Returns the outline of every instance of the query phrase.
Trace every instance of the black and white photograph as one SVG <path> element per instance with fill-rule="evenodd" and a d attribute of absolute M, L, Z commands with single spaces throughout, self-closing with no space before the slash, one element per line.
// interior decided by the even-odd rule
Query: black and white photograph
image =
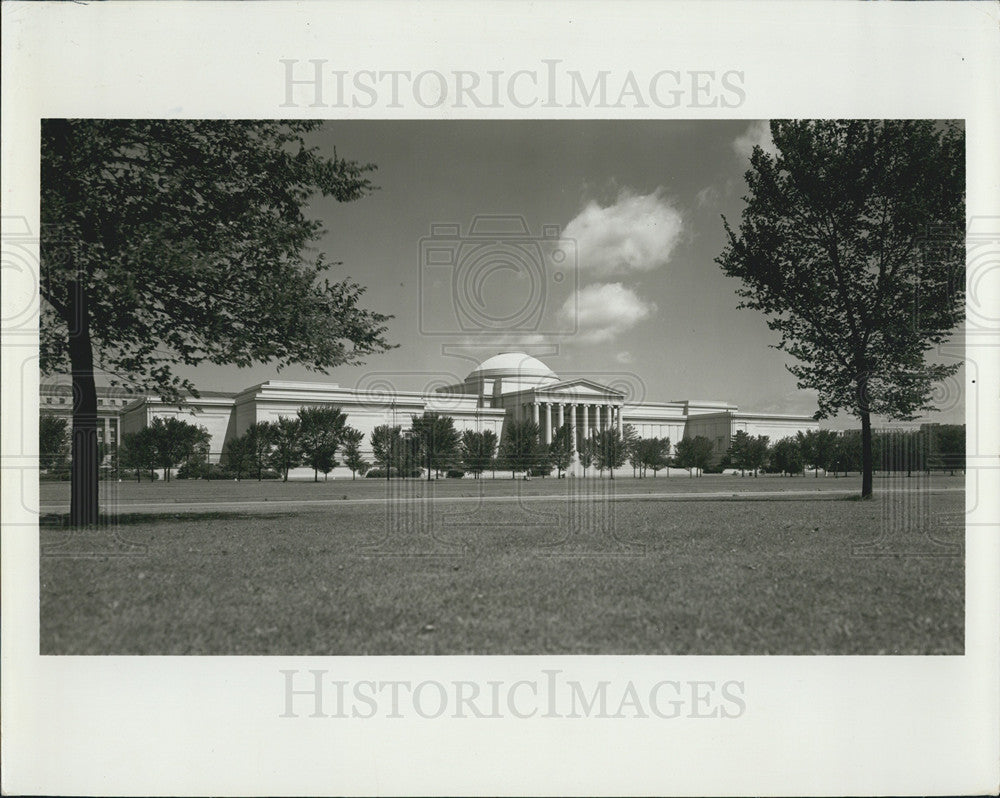
<path fill-rule="evenodd" d="M 962 511 L 965 437 L 961 353 L 952 342 L 965 321 L 965 149 L 962 122 L 936 120 L 280 122 L 46 119 L 42 122 L 41 357 L 41 652 L 47 654 L 959 654 L 963 653 Z"/>
<path fill-rule="evenodd" d="M 459 2 L 7 2 L 3 7 L 2 642 L 3 792 L 13 794 L 116 795 L 736 795 L 993 794 L 1000 783 L 999 426 L 1000 264 L 1000 54 L 995 3 L 871 2 L 484 3 L 474 16 Z"/>

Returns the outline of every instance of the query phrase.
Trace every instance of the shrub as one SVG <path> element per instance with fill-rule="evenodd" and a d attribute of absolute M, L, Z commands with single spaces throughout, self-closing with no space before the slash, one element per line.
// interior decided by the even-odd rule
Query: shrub
<path fill-rule="evenodd" d="M 366 472 L 365 478 L 376 479 L 386 479 L 386 473 L 385 469 L 379 468 L 375 468 Z M 389 477 L 393 478 L 398 477 L 398 470 L 395 468 L 390 468 L 389 473 Z"/>
<path fill-rule="evenodd" d="M 447 470 L 446 477 L 451 478 L 459 479 L 465 477 L 465 472 L 461 470 L 453 469 Z"/>

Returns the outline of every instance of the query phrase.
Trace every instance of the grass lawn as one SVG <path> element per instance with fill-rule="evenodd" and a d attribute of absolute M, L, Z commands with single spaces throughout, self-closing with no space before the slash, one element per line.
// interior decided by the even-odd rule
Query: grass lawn
<path fill-rule="evenodd" d="M 453 501 L 439 493 L 435 502 L 384 503 L 373 485 L 360 483 L 357 493 L 372 500 L 296 507 L 277 512 L 177 512 L 124 516 L 113 530 L 132 544 L 113 542 L 108 531 L 67 534 L 63 529 L 43 527 L 41 570 L 41 653 L 46 654 L 676 654 L 961 654 L 964 646 L 963 492 L 920 494 L 887 492 L 871 503 L 828 496 L 673 500 L 640 494 L 693 483 L 707 490 L 714 480 L 617 480 L 616 495 L 638 494 L 627 500 L 536 498 L 530 501 Z M 203 484 L 139 485 L 121 503 L 157 496 L 196 500 Z M 810 478 L 750 480 L 718 477 L 714 484 L 758 490 L 763 483 L 799 490 L 811 487 Z M 906 540 L 891 538 L 883 556 L 860 556 L 855 547 L 902 523 Z M 928 534 L 959 547 L 948 556 L 931 544 L 923 557 L 899 552 Z M 227 484 L 222 491 L 308 491 L 322 486 Z M 539 480 L 521 485 L 535 491 L 566 492 L 565 481 Z M 856 480 L 819 479 L 814 482 L 844 490 Z M 476 487 L 465 481 L 443 489 L 475 495 Z M 942 486 L 961 487 L 962 479 L 943 479 Z M 347 495 L 352 486 L 339 484 L 336 496 Z M 491 493 L 513 492 L 498 483 Z"/>

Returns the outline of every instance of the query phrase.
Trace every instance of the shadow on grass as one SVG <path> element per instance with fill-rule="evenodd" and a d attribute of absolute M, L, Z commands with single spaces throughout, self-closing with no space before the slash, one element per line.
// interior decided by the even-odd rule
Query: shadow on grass
<path fill-rule="evenodd" d="M 174 512 L 106 514 L 101 515 L 97 524 L 80 528 L 98 530 L 123 526 L 173 521 L 192 522 L 199 522 L 220 520 L 271 519 L 288 518 L 299 514 L 294 512 L 265 513 L 246 511 L 207 511 L 203 512 Z M 70 528 L 69 513 L 52 513 L 40 516 L 39 525 L 44 528 Z"/>

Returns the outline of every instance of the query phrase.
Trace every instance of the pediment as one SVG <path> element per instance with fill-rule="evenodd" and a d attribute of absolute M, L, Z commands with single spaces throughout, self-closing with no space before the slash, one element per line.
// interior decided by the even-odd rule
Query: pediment
<path fill-rule="evenodd" d="M 593 397 L 603 397 L 611 399 L 619 399 L 624 398 L 624 393 L 595 381 L 584 378 L 578 378 L 547 385 L 535 390 L 535 394 L 555 394 L 576 397 L 582 396 Z"/>

